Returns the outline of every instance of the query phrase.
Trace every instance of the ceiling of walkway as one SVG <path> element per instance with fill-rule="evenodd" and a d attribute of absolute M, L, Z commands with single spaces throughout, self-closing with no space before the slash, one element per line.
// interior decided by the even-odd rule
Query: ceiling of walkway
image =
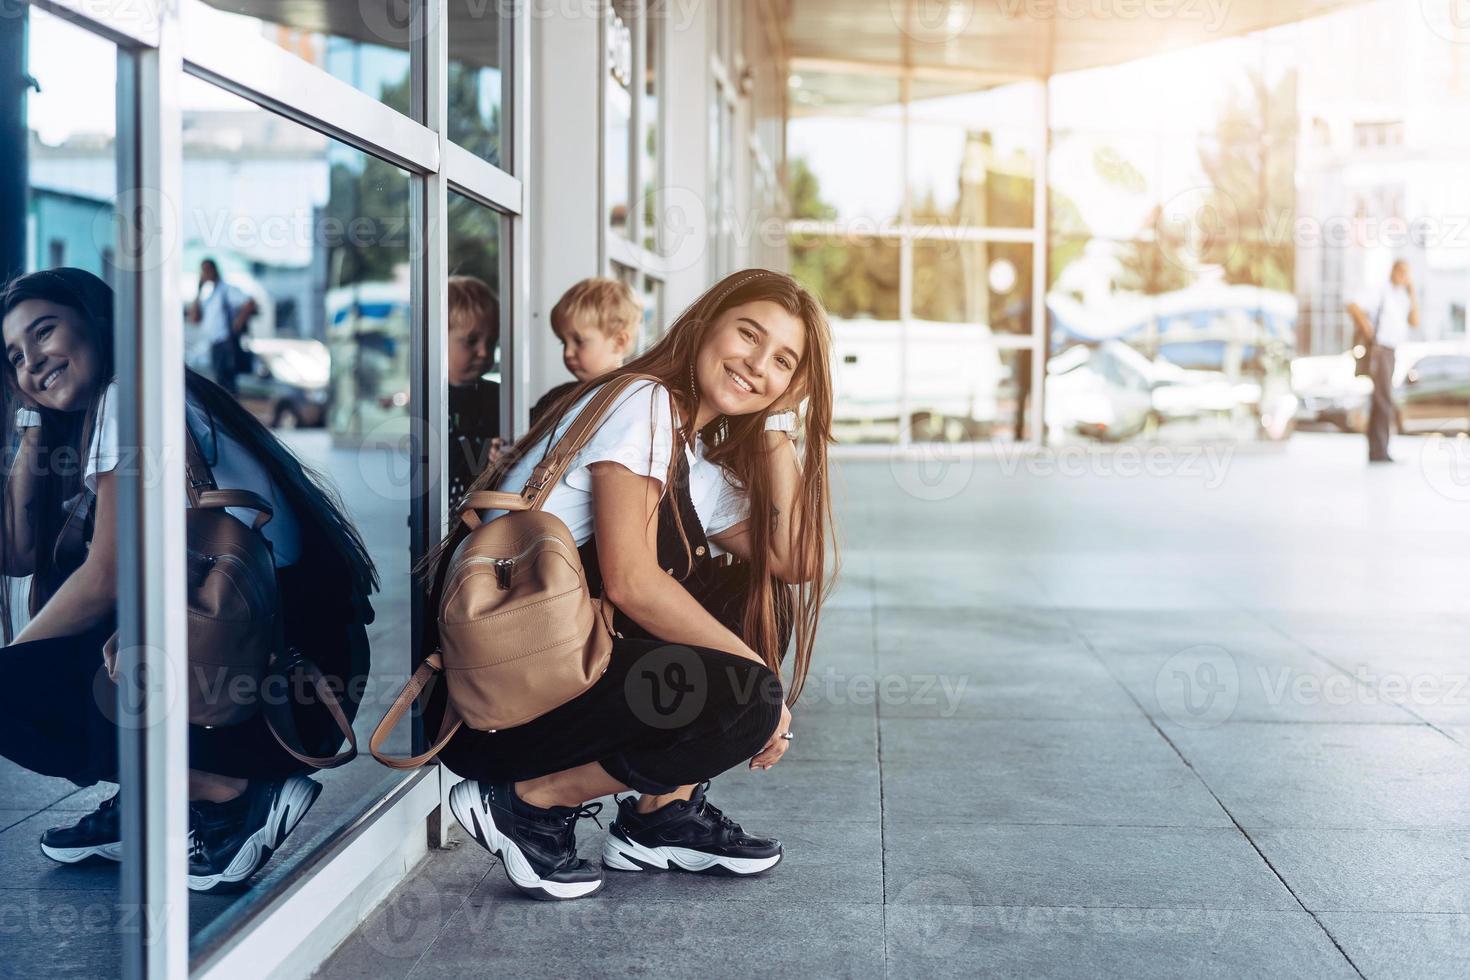
<path fill-rule="evenodd" d="M 1300 20 L 1352 6 L 1362 0 L 787 0 L 790 10 L 787 32 L 792 57 L 984 72 L 1002 78 L 1037 77 L 1117 63 Z"/>

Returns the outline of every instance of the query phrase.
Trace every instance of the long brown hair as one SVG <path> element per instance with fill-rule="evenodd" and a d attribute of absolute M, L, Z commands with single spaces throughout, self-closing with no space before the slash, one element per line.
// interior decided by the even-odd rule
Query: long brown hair
<path fill-rule="evenodd" d="M 541 449 L 565 413 L 592 388 L 626 374 L 652 375 L 662 382 L 679 410 L 674 423 L 680 446 L 692 445 L 699 395 L 690 378 L 698 353 L 722 312 L 757 300 L 775 303 L 804 323 L 806 350 L 784 398 L 790 404 L 806 403 L 801 471 L 793 515 L 800 529 L 792 557 L 799 581 L 793 608 L 794 659 L 788 705 L 799 697 L 809 669 L 822 605 L 830 593 L 840 566 L 834 542 L 830 575 L 827 568 L 827 539 L 833 526 L 827 452 L 832 439 L 831 331 L 825 312 L 816 299 L 786 274 L 755 268 L 731 274 L 700 296 L 645 353 L 607 374 L 577 384 L 555 401 L 522 438 L 472 482 L 468 492 L 498 488 L 501 480 L 525 455 Z M 772 497 L 764 439 L 764 414 L 716 417 L 698 435 L 705 441 L 707 459 L 719 465 L 749 501 L 752 583 L 743 614 L 742 638 L 779 676 L 781 659 L 770 561 L 773 523 L 761 517 L 772 512 Z M 432 593 L 449 557 L 467 532 L 457 520 L 451 533 L 425 556 L 418 569 Z M 672 456 L 659 498 L 669 492 L 678 456 Z M 676 509 L 676 524 L 688 558 L 689 543 Z"/>

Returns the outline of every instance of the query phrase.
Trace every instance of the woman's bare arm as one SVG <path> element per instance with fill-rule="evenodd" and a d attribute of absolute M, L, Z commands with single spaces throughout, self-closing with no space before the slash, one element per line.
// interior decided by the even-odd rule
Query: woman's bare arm
<path fill-rule="evenodd" d="M 795 444 L 785 433 L 767 430 L 763 435 L 769 467 L 772 507 L 766 518 L 772 522 L 770 572 L 784 582 L 795 583 L 810 577 L 796 567 L 794 542 L 799 540 L 800 525 L 795 506 L 801 475 Z M 752 514 L 750 518 L 710 538 L 713 542 L 742 559 L 749 560 L 753 546 L 749 523 L 759 515 Z"/>
<path fill-rule="evenodd" d="M 597 530 L 598 556 L 605 594 L 612 603 L 651 634 L 667 641 L 720 650 L 761 663 L 765 662 L 737 636 L 713 617 L 686 588 L 659 566 L 657 555 L 657 507 L 660 482 L 637 474 L 618 463 L 604 461 L 591 464 L 594 522 Z"/>
<path fill-rule="evenodd" d="M 16 643 L 79 634 L 91 628 L 114 612 L 116 604 L 116 475 L 110 471 L 97 474 L 96 510 L 94 530 L 87 557 L 81 566 L 71 574 L 15 639 Z"/>
<path fill-rule="evenodd" d="M 6 522 L 2 530 L 6 532 L 3 544 L 3 574 L 19 578 L 35 571 L 35 548 L 32 503 L 40 491 L 42 471 L 37 458 L 41 427 L 31 426 L 22 430 L 17 453 L 12 463 L 5 494 Z"/>

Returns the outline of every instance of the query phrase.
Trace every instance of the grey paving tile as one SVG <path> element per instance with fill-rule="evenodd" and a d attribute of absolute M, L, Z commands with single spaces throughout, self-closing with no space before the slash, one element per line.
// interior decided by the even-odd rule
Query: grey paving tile
<path fill-rule="evenodd" d="M 79 787 L 67 779 L 43 776 L 24 769 L 7 759 L 0 758 L 0 798 L 8 808 L 37 810 L 59 804 L 78 793 Z"/>
<path fill-rule="evenodd" d="M 1470 760 L 1461 744 L 1426 726 L 1230 724 L 1203 730 L 1188 730 L 1168 722 L 1161 726 L 1235 819 L 1248 829 L 1292 827 L 1313 828 L 1470 827 Z"/>
<path fill-rule="evenodd" d="M 406 977 L 421 955 L 427 952 L 456 911 L 488 874 L 504 875 L 495 859 L 473 842 L 468 842 L 460 835 L 453 849 L 439 850 L 365 919 L 355 934 L 314 976 L 319 978 Z"/>
<path fill-rule="evenodd" d="M 456 914 L 411 977 L 514 975 L 527 978 L 628 975 L 666 977 L 754 975 L 809 980 L 815 967 L 825 976 L 882 977 L 884 970 L 882 907 L 874 905 L 823 905 L 820 917 L 803 908 L 754 902 L 604 902 L 594 899 L 557 903 L 536 902 L 520 895 L 491 890 L 476 893 Z M 820 951 L 818 960 L 793 951 Z"/>
<path fill-rule="evenodd" d="M 884 656 L 911 656 L 924 661 L 946 650 L 972 651 L 981 656 L 991 654 L 1006 659 L 1025 654 L 1053 654 L 1069 650 L 1084 654 L 1087 650 L 1066 617 L 1053 611 L 1003 606 L 976 605 L 968 608 L 938 612 L 932 609 L 894 606 L 881 608 L 874 612 L 875 647 Z"/>
<path fill-rule="evenodd" d="M 1415 724 L 1418 719 L 1398 705 L 1386 700 L 1352 676 L 1285 637 L 1256 630 L 1215 633 L 1210 641 L 1197 642 L 1203 631 L 1182 632 L 1112 633 L 1088 636 L 1098 658 L 1151 716 L 1189 727 L 1206 727 L 1233 721 L 1287 721 L 1355 723 Z"/>
<path fill-rule="evenodd" d="M 1317 917 L 1367 980 L 1461 980 L 1470 974 L 1470 912 L 1455 914 L 1397 914 L 1350 912 L 1327 912 Z"/>
<path fill-rule="evenodd" d="M 1334 830 L 1315 828 L 1307 830 L 1264 830 L 1251 833 L 1253 840 L 1306 908 L 1313 911 L 1346 911 L 1422 913 L 1470 912 L 1470 831 L 1418 830 Z"/>
<path fill-rule="evenodd" d="M 1233 980 L 1240 978 L 1354 978 L 1358 976 L 1307 913 L 1134 908 L 915 906 L 895 905 L 887 907 L 886 928 L 890 976 L 1019 977 L 1065 980 L 1095 980 L 1100 977 L 1126 977 L 1141 980 L 1174 980 L 1181 977 Z"/>
<path fill-rule="evenodd" d="M 780 837 L 783 828 L 811 820 L 819 821 L 836 818 L 874 823 L 880 819 L 880 792 L 878 772 L 873 763 L 808 760 L 787 757 L 768 770 L 752 772 L 742 764 L 714 778 L 708 792 L 709 800 L 751 830 Z"/>
<path fill-rule="evenodd" d="M 818 686 L 820 678 L 812 678 L 797 705 L 792 708 L 792 733 L 794 737 L 782 761 L 767 774 L 774 773 L 782 766 L 795 761 L 861 762 L 873 767 L 877 758 L 877 719 L 872 707 L 837 705 L 826 705 L 821 699 L 826 697 Z"/>
<path fill-rule="evenodd" d="M 1093 719 L 1134 719 L 1143 717 L 1138 706 L 1102 663 L 1088 653 L 1070 652 L 983 656 L 950 648 L 925 661 L 879 654 L 878 709 L 881 717 L 943 718 L 948 717 L 1048 720 Z"/>
<path fill-rule="evenodd" d="M 1047 722 L 944 719 L 881 719 L 884 815 L 893 834 L 905 833 L 913 821 L 962 819 L 982 823 L 1230 827 L 1231 822 L 1207 790 L 1149 722 Z"/>
<path fill-rule="evenodd" d="M 885 888 L 888 904 L 932 904 L 937 882 L 959 883 L 944 904 L 1039 906 L 1068 905 L 1209 909 L 1288 910 L 1300 908 L 1250 845 L 1236 830 L 1033 826 L 991 826 L 957 823 L 915 822 L 902 829 L 886 828 Z"/>
<path fill-rule="evenodd" d="M 81 891 L 40 886 L 28 890 L 0 891 L 0 922 L 4 922 L 4 938 L 0 945 L 0 976 L 21 978 L 81 976 L 86 977 L 113 977 L 121 974 L 121 933 L 139 927 L 132 913 L 118 903 L 116 891 Z"/>
<path fill-rule="evenodd" d="M 981 552 L 963 553 L 907 550 L 875 552 L 873 556 L 873 581 L 875 605 L 879 610 L 894 607 L 946 611 L 952 609 L 1003 608 L 1013 605 L 1041 606 L 1047 604 L 1041 584 L 1017 562 Z"/>

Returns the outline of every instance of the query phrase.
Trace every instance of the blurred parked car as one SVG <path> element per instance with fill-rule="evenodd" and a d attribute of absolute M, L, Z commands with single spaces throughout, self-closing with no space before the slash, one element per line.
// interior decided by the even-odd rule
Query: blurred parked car
<path fill-rule="evenodd" d="M 1457 342 L 1408 342 L 1397 349 L 1394 377 L 1394 396 L 1398 410 L 1394 428 L 1400 433 L 1470 429 L 1470 346 Z M 1299 422 L 1326 422 L 1348 432 L 1366 432 L 1372 389 L 1371 379 L 1354 375 L 1354 358 L 1350 353 L 1299 358 L 1292 362 L 1293 387 L 1303 402 L 1297 416 Z"/>
<path fill-rule="evenodd" d="M 899 347 L 905 332 L 896 321 L 831 318 L 836 369 L 834 377 L 834 428 L 843 442 L 890 441 L 897 439 L 900 414 L 899 392 L 900 370 L 907 374 L 906 392 L 914 440 L 961 441 L 988 438 L 1000 412 L 1000 390 L 1014 384 L 995 339 L 988 326 L 915 320 L 908 324 L 906 352 Z"/>
<path fill-rule="evenodd" d="M 1368 377 L 1355 375 L 1355 359 L 1350 351 L 1336 355 L 1317 355 L 1294 358 L 1291 363 L 1292 388 L 1300 402 L 1297 414 L 1298 423 L 1323 423 L 1335 426 L 1343 431 L 1365 432 L 1373 382 Z"/>
<path fill-rule="evenodd" d="M 245 344 L 255 356 L 255 372 L 240 375 L 237 380 L 239 401 L 263 423 L 274 428 L 322 427 L 326 424 L 330 390 L 330 357 L 327 347 L 318 341 L 280 338 L 254 338 L 246 336 Z"/>
<path fill-rule="evenodd" d="M 1462 430 L 1470 429 L 1470 352 L 1453 353 L 1428 353 L 1416 359 L 1407 369 L 1394 390 L 1399 410 L 1397 427 L 1399 432 Z"/>
<path fill-rule="evenodd" d="M 1108 340 L 1096 346 L 1076 345 L 1050 359 L 1047 365 L 1046 425 L 1052 432 L 1081 435 L 1107 441 L 1126 439 L 1157 427 L 1153 406 L 1153 376 L 1143 365 L 1148 361 L 1120 341 Z"/>

